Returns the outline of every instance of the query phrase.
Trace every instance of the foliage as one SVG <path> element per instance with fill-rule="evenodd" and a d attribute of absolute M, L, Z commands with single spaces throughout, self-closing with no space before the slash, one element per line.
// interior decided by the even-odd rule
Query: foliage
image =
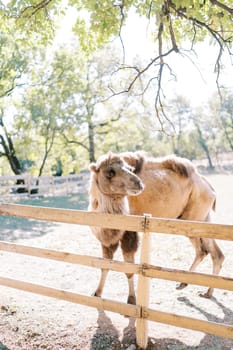
<path fill-rule="evenodd" d="M 76 30 L 81 42 L 86 49 L 94 48 L 98 47 L 113 37 L 121 34 L 122 27 L 127 21 L 129 15 L 134 12 L 154 23 L 154 29 L 155 37 L 160 43 L 160 54 L 164 54 L 161 39 L 169 39 L 168 46 L 176 51 L 180 49 L 182 43 L 188 39 L 194 44 L 198 41 L 202 41 L 205 37 L 209 37 L 218 44 L 228 46 L 232 41 L 232 16 L 233 12 L 231 0 L 225 0 L 223 3 L 217 0 L 205 0 L 201 1 L 195 0 L 159 0 L 155 1 L 129 0 L 121 1 L 105 0 L 101 0 L 97 2 L 93 0 L 70 0 L 69 5 L 77 10 L 77 19 Z M 56 0 L 18 0 L 20 1 L 10 0 L 11 1 L 1 2 L 0 8 L 0 12 L 2 20 L 1 25 L 2 30 L 9 31 L 9 27 L 13 32 L 18 31 L 26 38 L 29 39 L 33 33 L 37 33 L 37 39 L 43 37 L 44 42 L 50 38 L 53 32 L 55 25 L 59 23 L 59 19 L 65 14 L 67 7 L 62 1 Z"/>
<path fill-rule="evenodd" d="M 218 138 L 219 149 L 217 150 L 221 153 L 222 149 L 230 147 L 233 152 L 233 97 L 232 92 L 224 92 L 222 101 L 218 101 L 215 94 L 210 102 L 209 109 L 210 107 L 210 113 L 218 128 L 216 134 L 216 138 Z"/>
<path fill-rule="evenodd" d="M 19 46 L 15 40 L 12 33 L 8 34 L 0 32 L 0 98 L 1 98 L 12 93 L 12 92 L 17 85 L 19 80 L 26 71 L 27 67 L 28 59 L 28 55 L 24 47 Z"/>
<path fill-rule="evenodd" d="M 84 0 L 74 1 L 70 0 L 70 4 L 76 7 L 80 11 L 84 9 L 89 13 L 86 20 L 82 19 L 82 26 L 78 26 L 84 30 L 78 33 L 82 39 L 85 35 L 90 34 L 89 40 L 99 43 L 103 43 L 112 36 L 119 35 L 123 26 L 132 10 L 142 16 L 146 17 L 151 22 L 155 20 L 155 25 L 154 32 L 158 34 L 158 39 L 164 37 L 170 40 L 174 50 L 178 50 L 180 46 L 185 40 L 189 39 L 192 43 L 203 40 L 208 33 L 214 39 L 226 44 L 232 41 L 232 25 L 231 21 L 233 11 L 231 7 L 232 3 L 228 0 L 223 4 L 216 0 L 196 1 L 198 0 L 176 0 L 172 1 L 166 0 L 150 1 L 130 0 L 122 1 L 103 0 L 97 2 L 93 0 Z M 185 31 L 186 36 L 182 35 Z M 89 30 L 85 30 L 88 26 Z"/>
<path fill-rule="evenodd" d="M 44 0 L 40 1 L 30 0 L 8 0 L 0 3 L 0 13 L 1 19 L 0 26 L 0 30 L 6 33 L 9 32 L 16 34 L 18 44 L 30 47 L 35 41 L 38 44 L 44 44 L 50 41 L 54 36 L 56 26 L 59 22 L 59 18 L 64 14 L 64 4 L 58 0 Z"/>
<path fill-rule="evenodd" d="M 191 2 L 166 2 L 170 12 L 165 16 L 161 1 L 151 3 L 138 1 L 136 11 L 141 15 L 151 19 L 156 15 L 156 25 L 163 23 L 163 29 L 156 39 L 159 45 L 166 42 L 167 50 L 158 46 L 158 59 L 152 59 L 146 67 L 141 60 L 135 59 L 132 65 L 122 64 L 119 53 L 112 44 L 94 52 L 90 51 L 100 46 L 114 36 L 121 35 L 122 27 L 136 2 L 126 0 L 123 5 L 117 2 L 107 1 L 96 2 L 90 1 L 75 2 L 72 6 L 77 6 L 80 11 L 87 8 L 89 15 L 81 13 L 83 22 L 78 24 L 81 36 L 85 20 L 89 27 L 80 43 L 72 43 L 72 46 L 52 47 L 47 43 L 53 35 L 51 30 L 43 37 L 45 26 L 38 37 L 38 41 L 34 41 L 38 27 L 33 25 L 32 18 L 41 24 L 45 21 L 51 27 L 53 22 L 45 18 L 45 7 L 53 20 L 58 17 L 59 2 L 40 3 L 41 7 L 29 1 L 20 1 L 16 3 L 9 2 L 4 21 L 0 25 L 1 55 L 0 59 L 1 115 L 1 156 L 8 154 L 3 149 L 4 142 L 9 144 L 14 158 L 1 157 L 1 166 L 9 172 L 9 163 L 14 172 L 29 171 L 37 176 L 46 173 L 64 173 L 77 172 L 88 167 L 89 162 L 94 160 L 101 154 L 110 150 L 119 151 L 143 149 L 156 156 L 173 153 L 193 159 L 205 156 L 211 158 L 216 152 L 232 149 L 233 145 L 232 110 L 232 94 L 223 94 L 222 104 L 210 103 L 208 107 L 192 111 L 188 101 L 181 96 L 166 101 L 168 111 L 165 120 L 167 134 L 158 132 L 161 122 L 154 119 L 154 93 L 161 104 L 160 95 L 156 89 L 161 85 L 161 69 L 166 66 L 163 55 L 164 52 L 176 51 L 171 36 L 170 16 L 177 46 L 182 45 L 183 38 L 180 34 L 185 27 L 191 39 L 195 27 L 196 33 L 191 44 L 204 38 L 204 33 L 194 20 L 193 24 L 188 19 L 180 15 L 180 11 L 191 16 L 191 9 L 196 9 L 196 18 L 200 21 L 210 3 L 206 2 L 198 13 L 199 5 L 197 1 L 191 7 Z M 228 29 L 227 24 L 223 32 L 219 32 L 225 45 L 229 45 L 225 36 Z M 208 8 L 209 21 L 216 8 L 212 5 L 213 9 Z M 218 24 L 225 19 L 225 11 L 223 17 L 217 17 Z M 179 7 L 179 13 L 175 13 L 174 4 Z M 154 77 L 150 75 L 149 69 L 154 70 Z M 80 44 L 86 46 L 84 51 L 80 49 Z M 92 37 L 87 38 L 88 31 Z M 23 26 L 28 21 L 29 26 Z M 13 25 L 10 31 L 10 21 Z M 15 27 L 17 31 L 12 35 Z"/>
<path fill-rule="evenodd" d="M 216 56 L 215 69 L 217 77 L 216 80 L 219 91 L 220 89 L 219 78 L 221 70 L 223 66 L 222 57 L 226 51 L 231 57 L 232 41 L 233 41 L 232 28 L 233 9 L 231 0 L 227 0 L 223 3 L 217 0 L 205 0 L 201 1 L 193 0 L 164 0 L 152 1 L 130 0 L 121 1 L 103 0 L 99 1 L 81 0 L 78 1 L 70 0 L 70 4 L 76 7 L 81 15 L 79 17 L 75 29 L 81 44 L 85 50 L 93 50 L 115 37 L 119 37 L 124 52 L 124 45 L 122 37 L 122 32 L 129 16 L 135 13 L 148 21 L 157 50 L 155 56 L 142 68 L 135 66 L 127 67 L 123 61 L 124 68 L 130 68 L 137 72 L 135 77 L 129 81 L 127 88 L 118 90 L 117 94 L 129 92 L 132 88 L 137 80 L 145 76 L 145 72 L 149 72 L 150 76 L 144 86 L 144 93 L 151 83 L 156 81 L 157 85 L 154 96 L 156 115 L 163 129 L 163 123 L 167 118 L 167 113 L 164 107 L 164 95 L 162 87 L 167 75 L 174 76 L 173 68 L 169 64 L 167 58 L 173 53 L 180 53 L 187 56 L 193 52 L 197 43 L 205 41 L 217 45 L 218 49 Z M 84 17 L 82 10 L 86 10 Z"/>
<path fill-rule="evenodd" d="M 90 0 L 69 0 L 67 4 L 60 0 L 11 0 L 1 3 L 0 8 L 1 21 L 0 30 L 7 32 L 11 31 L 17 34 L 18 43 L 30 47 L 33 42 L 47 44 L 53 37 L 68 7 L 74 9 L 77 19 L 74 30 L 78 37 L 81 46 L 87 54 L 100 47 L 118 36 L 124 52 L 124 46 L 122 32 L 130 17 L 135 13 L 146 21 L 150 26 L 155 45 L 155 56 L 143 67 L 133 66 L 134 76 L 128 83 L 128 87 L 118 91 L 117 94 L 128 92 L 132 89 L 136 81 L 144 76 L 145 72 L 150 71 L 150 77 L 145 88 L 153 82 L 157 81 L 157 87 L 154 98 L 157 117 L 162 121 L 166 116 L 164 107 L 163 82 L 167 75 L 174 75 L 173 70 L 166 59 L 173 53 L 180 53 L 187 56 L 193 52 L 197 43 L 205 41 L 217 45 L 218 49 L 215 66 L 217 77 L 218 88 L 220 89 L 219 78 L 220 72 L 223 66 L 222 58 L 224 53 L 232 55 L 231 51 L 233 38 L 232 31 L 232 20 L 233 10 L 231 0 L 226 0 L 222 3 L 218 0 L 159 0 L 155 1 L 129 0 L 102 0 L 98 1 Z M 123 69 L 130 68 L 123 60 Z"/>
<path fill-rule="evenodd" d="M 142 147 L 140 129 L 135 122 L 137 111 L 137 104 L 129 97 L 117 97 L 113 100 L 105 100 L 105 91 L 112 77 L 112 69 L 117 67 L 118 60 L 109 47 L 104 53 L 107 58 L 103 66 L 102 61 L 102 52 L 89 57 L 87 61 L 80 51 L 79 47 L 69 48 L 64 47 L 57 50 L 52 57 L 47 57 L 41 52 L 37 51 L 37 60 L 35 59 L 28 76 L 29 84 L 15 103 L 14 129 L 18 131 L 18 139 L 14 141 L 22 164 L 31 164 L 30 172 L 39 176 L 43 172 L 49 173 L 57 167 L 59 161 L 64 173 L 76 172 L 81 168 L 89 166 L 87 160 L 89 155 L 89 161 L 94 161 L 96 156 L 108 149 L 121 149 L 125 148 L 136 149 Z M 20 147 L 22 139 L 25 147 Z M 128 130 L 127 138 L 124 130 Z M 134 143 L 138 138 L 138 145 Z"/>

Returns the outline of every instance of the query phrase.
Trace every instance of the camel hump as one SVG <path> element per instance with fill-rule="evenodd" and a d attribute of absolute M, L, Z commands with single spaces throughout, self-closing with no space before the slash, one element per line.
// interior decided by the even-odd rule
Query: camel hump
<path fill-rule="evenodd" d="M 160 158 L 147 158 L 146 153 L 142 151 L 135 152 L 125 152 L 120 154 L 128 164 L 134 168 L 134 173 L 139 174 L 143 168 L 148 169 L 158 169 L 165 168 L 171 170 L 176 173 L 184 177 L 189 177 L 191 173 L 195 170 L 195 168 L 192 163 L 188 159 L 171 155 L 166 157 Z"/>
<path fill-rule="evenodd" d="M 141 171 L 142 170 L 145 158 L 145 156 L 143 151 L 139 151 L 137 152 L 127 152 L 121 153 L 121 155 L 126 163 L 128 163 L 134 170 L 132 171 L 136 174 L 139 174 Z"/>
<path fill-rule="evenodd" d="M 169 156 L 163 159 L 161 163 L 162 167 L 173 171 L 178 174 L 184 177 L 189 177 L 190 175 L 195 169 L 192 163 L 188 159 L 175 156 Z"/>

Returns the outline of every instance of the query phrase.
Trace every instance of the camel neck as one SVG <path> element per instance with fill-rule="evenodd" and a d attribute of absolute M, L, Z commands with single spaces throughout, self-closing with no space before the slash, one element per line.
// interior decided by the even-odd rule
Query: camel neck
<path fill-rule="evenodd" d="M 128 200 L 126 196 L 115 195 L 111 196 L 103 194 L 101 194 L 100 198 L 101 204 L 100 202 L 100 207 L 101 211 L 105 213 L 118 214 L 128 214 L 129 212 Z"/>

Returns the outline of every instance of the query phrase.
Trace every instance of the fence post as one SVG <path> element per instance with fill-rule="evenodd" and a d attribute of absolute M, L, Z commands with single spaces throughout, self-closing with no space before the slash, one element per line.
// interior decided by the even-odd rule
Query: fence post
<path fill-rule="evenodd" d="M 69 181 L 69 176 L 67 176 L 65 177 L 65 181 L 66 195 L 70 194 L 69 193 L 69 184 L 70 186 Z"/>
<path fill-rule="evenodd" d="M 136 337 L 137 345 L 143 349 L 146 349 L 148 340 L 148 322 L 143 316 L 143 308 L 148 307 L 149 301 L 150 278 L 143 276 L 143 274 L 139 274 L 138 280 L 137 297 L 137 305 L 141 306 L 141 317 L 136 319 Z M 148 214 L 144 214 L 143 231 L 141 247 L 141 251 L 140 262 L 141 266 L 146 263 L 150 263 L 150 241 L 149 222 L 149 218 L 152 216 Z"/>
<path fill-rule="evenodd" d="M 26 187 L 25 185 L 27 192 L 28 190 L 29 197 L 31 193 L 31 177 L 29 173 L 27 173 L 25 178 L 26 182 Z"/>

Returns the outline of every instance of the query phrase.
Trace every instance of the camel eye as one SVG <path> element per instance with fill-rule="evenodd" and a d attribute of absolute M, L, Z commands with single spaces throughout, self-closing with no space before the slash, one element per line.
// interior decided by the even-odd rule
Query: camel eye
<path fill-rule="evenodd" d="M 126 167 L 127 170 L 133 173 L 134 173 L 135 169 L 135 168 L 128 165 Z"/>
<path fill-rule="evenodd" d="M 110 169 L 107 169 L 106 173 L 106 177 L 109 179 L 110 179 L 116 175 L 116 173 L 114 169 L 112 168 L 108 168 Z"/>

